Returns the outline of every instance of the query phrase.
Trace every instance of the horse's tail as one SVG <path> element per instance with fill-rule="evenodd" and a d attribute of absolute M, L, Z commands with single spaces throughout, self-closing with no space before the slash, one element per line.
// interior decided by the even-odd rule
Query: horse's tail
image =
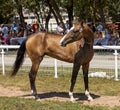
<path fill-rule="evenodd" d="M 18 50 L 15 62 L 14 63 L 12 72 L 11 76 L 12 76 L 16 75 L 20 67 L 23 63 L 26 50 L 26 40 L 24 40 L 20 46 L 20 48 Z"/>

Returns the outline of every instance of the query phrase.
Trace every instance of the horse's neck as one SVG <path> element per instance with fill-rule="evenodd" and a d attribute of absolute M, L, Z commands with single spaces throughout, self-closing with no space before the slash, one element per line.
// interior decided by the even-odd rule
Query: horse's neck
<path fill-rule="evenodd" d="M 85 41 L 85 43 L 93 45 L 94 41 L 94 34 L 92 30 L 87 26 L 84 27 L 85 31 L 84 32 L 85 36 L 83 36 Z"/>
<path fill-rule="evenodd" d="M 87 39 L 89 38 L 86 39 L 85 37 L 85 43 L 93 45 L 94 39 L 91 38 Z"/>
<path fill-rule="evenodd" d="M 93 33 L 89 31 L 87 36 L 84 38 L 85 42 L 86 43 L 90 45 L 93 45 L 94 41 L 94 34 Z"/>

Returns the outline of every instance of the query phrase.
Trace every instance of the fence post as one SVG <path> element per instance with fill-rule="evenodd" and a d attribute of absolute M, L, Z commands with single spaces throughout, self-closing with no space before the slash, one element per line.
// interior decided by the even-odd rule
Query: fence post
<path fill-rule="evenodd" d="M 117 49 L 116 51 L 115 49 L 113 54 L 115 55 L 115 80 L 118 81 L 119 80 L 118 77 L 118 62 L 117 55 L 118 57 Z"/>
<path fill-rule="evenodd" d="M 2 55 L 2 70 L 3 76 L 5 73 L 5 67 L 4 54 L 5 53 L 3 48 L 1 53 Z"/>
<path fill-rule="evenodd" d="M 54 59 L 54 62 L 55 66 L 54 67 L 55 73 L 54 77 L 57 78 L 58 78 L 57 71 L 57 59 Z"/>

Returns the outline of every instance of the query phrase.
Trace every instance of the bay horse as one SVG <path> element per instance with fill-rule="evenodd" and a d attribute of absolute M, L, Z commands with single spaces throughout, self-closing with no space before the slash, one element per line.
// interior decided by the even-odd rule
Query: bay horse
<path fill-rule="evenodd" d="M 40 64 L 43 59 L 44 56 L 47 55 L 54 58 L 67 62 L 72 63 L 74 64 L 72 74 L 70 90 L 69 95 L 70 95 L 70 99 L 71 101 L 75 101 L 73 95 L 73 90 L 76 80 L 77 75 L 81 65 L 82 65 L 83 72 L 85 85 L 85 94 L 87 95 L 88 99 L 88 100 L 92 100 L 92 98 L 89 93 L 88 82 L 88 74 L 89 64 L 93 56 L 93 40 L 94 36 L 93 33 L 89 27 L 78 21 L 78 22 L 75 23 L 74 28 L 71 29 L 65 36 L 52 33 L 44 32 L 40 32 L 30 35 L 20 46 L 17 53 L 16 59 L 13 66 L 12 76 L 16 75 L 18 71 L 24 60 L 25 55 L 26 51 L 28 55 L 31 60 L 32 64 L 31 68 L 29 73 L 30 85 L 32 92 L 35 97 L 36 101 L 40 99 L 37 93 L 35 82 L 37 72 Z"/>

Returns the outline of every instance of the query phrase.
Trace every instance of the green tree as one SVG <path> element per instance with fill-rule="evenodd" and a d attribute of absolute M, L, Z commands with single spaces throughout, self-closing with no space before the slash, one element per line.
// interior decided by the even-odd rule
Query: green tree
<path fill-rule="evenodd" d="M 62 0 L 61 1 L 61 5 L 64 10 L 67 10 L 65 11 L 68 15 L 68 19 L 70 24 L 70 27 L 72 27 L 73 15 L 73 11 L 74 1 L 72 0 L 64 0 L 66 1 Z"/>
<path fill-rule="evenodd" d="M 37 18 L 37 20 L 40 26 L 41 29 L 43 26 L 44 20 L 45 22 L 45 27 L 47 31 L 48 29 L 49 20 L 51 19 L 51 15 L 53 14 L 55 19 L 57 23 L 59 22 L 63 22 L 62 12 L 63 14 L 63 12 L 67 14 L 68 14 L 68 18 L 71 24 L 69 25 L 73 26 L 72 25 L 73 16 L 78 16 L 82 21 L 82 19 L 87 22 L 92 22 L 96 23 L 97 22 L 102 22 L 104 25 L 107 19 L 108 22 L 109 18 L 113 18 L 110 20 L 115 21 L 119 21 L 120 17 L 120 0 L 23 0 L 13 0 L 5 1 L 7 0 L 3 0 L 1 1 L 0 10 L 0 22 L 3 23 L 7 23 L 9 22 L 11 18 L 13 18 L 16 13 L 18 13 L 20 17 L 20 21 L 24 26 L 24 20 L 23 9 L 28 9 L 30 13 L 33 12 Z"/>
<path fill-rule="evenodd" d="M 109 3 L 108 11 L 109 9 L 108 13 L 108 17 L 111 17 L 113 22 L 118 21 L 116 22 L 120 21 L 120 0 L 111 0 L 111 3 Z"/>
<path fill-rule="evenodd" d="M 25 29 L 26 28 L 24 19 L 23 10 L 23 6 L 25 5 L 21 5 L 24 3 L 23 0 L 14 0 L 14 5 L 17 10 L 17 12 L 19 15 L 20 19 L 20 23 L 24 28 Z"/>
<path fill-rule="evenodd" d="M 25 3 L 24 7 L 25 5 L 25 9 L 26 8 L 30 10 L 30 12 L 34 13 L 37 18 L 37 20 L 39 24 L 40 28 L 41 28 L 44 26 L 42 25 L 43 23 L 44 14 L 43 14 L 45 11 L 42 12 L 43 8 L 43 5 L 42 0 L 25 0 L 24 4 Z"/>
<path fill-rule="evenodd" d="M 0 23 L 8 23 L 12 21 L 10 21 L 11 19 L 14 15 L 14 10 L 13 1 L 12 0 L 6 1 L 7 0 L 2 0 L 0 3 Z"/>

